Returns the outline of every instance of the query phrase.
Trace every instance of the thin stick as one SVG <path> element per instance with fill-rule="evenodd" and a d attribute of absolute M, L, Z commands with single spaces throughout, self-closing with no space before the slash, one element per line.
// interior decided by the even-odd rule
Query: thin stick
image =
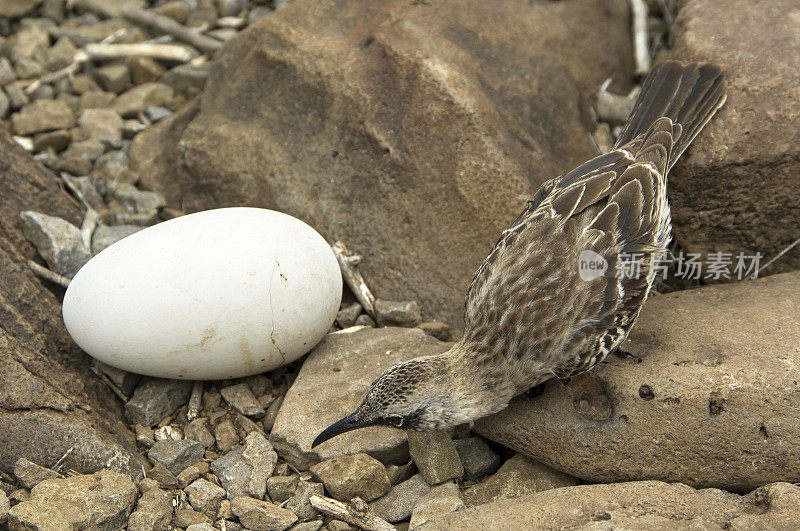
<path fill-rule="evenodd" d="M 369 509 L 365 502 L 359 498 L 354 498 L 350 504 L 345 504 L 334 499 L 321 496 L 313 495 L 309 499 L 312 506 L 323 513 L 351 524 L 368 531 L 396 531 L 396 528 L 383 519 L 373 514 Z"/>
<path fill-rule="evenodd" d="M 190 421 L 196 419 L 199 415 L 200 408 L 203 394 L 203 381 L 197 380 L 193 382 L 193 384 L 187 410 L 187 419 Z"/>
<path fill-rule="evenodd" d="M 794 241 L 794 242 L 784 249 L 777 255 L 770 260 L 764 265 L 758 269 L 757 274 L 758 274 L 780 258 L 793 248 L 799 244 L 800 244 L 800 239 Z"/>
<path fill-rule="evenodd" d="M 645 0 L 630 0 L 632 19 L 632 28 L 634 49 L 635 65 L 635 73 L 638 75 L 644 75 L 650 70 L 651 60 L 648 48 L 648 33 L 647 26 L 648 8 Z"/>
<path fill-rule="evenodd" d="M 32 261 L 28 261 L 27 263 L 29 267 L 37 276 L 66 288 L 68 287 L 71 281 L 68 277 L 63 276 L 48 269 Z"/>
<path fill-rule="evenodd" d="M 128 402 L 130 399 L 130 397 L 126 396 L 118 386 L 109 378 L 104 374 L 96 367 L 93 364 L 90 368 L 112 391 L 124 402 Z"/>
<path fill-rule="evenodd" d="M 151 27 L 163 33 L 171 35 L 195 47 L 203 52 L 212 53 L 221 47 L 223 43 L 216 39 L 206 36 L 187 27 L 168 17 L 136 8 L 131 7 L 122 9 L 123 16 L 134 22 Z"/>
<path fill-rule="evenodd" d="M 361 305 L 368 314 L 375 320 L 377 325 L 382 326 L 375 310 L 375 298 L 366 284 L 362 275 L 356 268 L 361 260 L 361 256 L 350 252 L 342 241 L 337 241 L 332 245 L 332 249 L 339 263 L 343 278 L 354 294 Z"/>
<path fill-rule="evenodd" d="M 81 227 L 81 235 L 82 241 L 87 251 L 91 254 L 91 243 L 93 234 L 98 224 L 99 216 L 97 212 L 92 208 L 88 208 Z"/>
<path fill-rule="evenodd" d="M 607 89 L 611 82 L 610 77 L 598 88 L 596 105 L 598 117 L 601 121 L 613 123 L 624 123 L 627 119 L 631 112 L 638 92 L 632 92 L 633 95 L 623 96 L 611 93 Z"/>
<path fill-rule="evenodd" d="M 85 50 L 91 60 L 101 60 L 116 59 L 130 57 L 146 57 L 169 62 L 184 63 L 188 62 L 198 55 L 197 53 L 182 45 L 168 44 L 139 43 L 125 44 L 113 44 L 91 43 L 86 45 Z"/>
<path fill-rule="evenodd" d="M 63 463 L 66 458 L 73 452 L 75 447 L 73 446 L 67 450 L 57 462 L 53 465 L 52 470 L 60 474 L 59 470 Z"/>

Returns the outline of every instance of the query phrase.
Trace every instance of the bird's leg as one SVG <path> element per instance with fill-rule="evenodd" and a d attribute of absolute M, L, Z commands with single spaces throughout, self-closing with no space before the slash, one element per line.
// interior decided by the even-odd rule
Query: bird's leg
<path fill-rule="evenodd" d="M 638 361 L 636 362 L 641 362 L 641 358 L 631 353 L 620 348 L 617 348 L 612 352 L 617 356 L 623 359 L 632 359 Z"/>
<path fill-rule="evenodd" d="M 529 402 L 534 400 L 540 396 L 544 392 L 547 382 L 545 381 L 530 388 L 524 392 L 520 394 L 525 401 Z"/>

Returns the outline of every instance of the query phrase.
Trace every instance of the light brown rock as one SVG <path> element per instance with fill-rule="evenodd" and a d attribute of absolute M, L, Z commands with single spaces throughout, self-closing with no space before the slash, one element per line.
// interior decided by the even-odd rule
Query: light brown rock
<path fill-rule="evenodd" d="M 322 482 L 329 493 L 336 499 L 347 502 L 356 496 L 366 501 L 371 501 L 384 495 L 390 490 L 391 486 L 384 465 L 367 454 L 360 453 L 337 457 L 323 461 L 311 467 L 311 471 L 317 480 Z"/>
<path fill-rule="evenodd" d="M 15 133 L 19 135 L 29 135 L 45 131 L 70 128 L 75 125 L 75 119 L 69 107 L 63 100 L 38 100 L 26 106 L 19 112 L 12 115 L 11 120 Z"/>
<path fill-rule="evenodd" d="M 597 483 L 652 478 L 743 492 L 774 481 L 800 481 L 800 471 L 794 464 L 800 460 L 800 395 L 797 391 L 800 358 L 797 354 L 800 343 L 800 271 L 745 282 L 707 287 L 653 297 L 645 304 L 640 319 L 622 348 L 640 357 L 641 361 L 613 356 L 588 375 L 573 378 L 571 382 L 551 381 L 542 396 L 530 402 L 515 398 L 508 409 L 476 422 L 476 430 L 482 435 L 572 475 Z"/>
<path fill-rule="evenodd" d="M 455 483 L 447 482 L 433 487 L 429 493 L 425 495 L 418 501 L 414 507 L 409 526 L 409 530 L 413 531 L 426 523 L 444 515 L 466 508 L 459 489 Z"/>
<path fill-rule="evenodd" d="M 466 285 L 498 237 L 543 180 L 562 173 L 595 154 L 587 133 L 593 130 L 582 91 L 594 90 L 605 78 L 628 79 L 631 63 L 627 2 L 614 0 L 575 3 L 512 1 L 374 2 L 328 1 L 289 3 L 250 26 L 218 53 L 205 88 L 201 112 L 180 138 L 179 169 L 141 177 L 176 205 L 182 202 L 190 211 L 235 204 L 276 208 L 304 219 L 330 239 L 340 238 L 364 257 L 361 267 L 379 299 L 418 301 L 423 317 L 460 325 Z M 359 204 L 359 216 L 352 216 L 352 204 Z"/>
<path fill-rule="evenodd" d="M 449 347 L 417 329 L 391 328 L 374 329 L 370 328 L 352 329 L 327 335 L 310 353 L 283 402 L 270 436 L 270 440 L 278 453 L 288 462 L 299 469 L 305 470 L 322 459 L 353 453 L 366 453 L 385 463 L 405 464 L 409 459 L 405 432 L 384 426 L 369 427 L 344 434 L 325 442 L 312 450 L 311 443 L 324 428 L 353 411 L 361 402 L 372 381 L 391 365 L 417 356 L 440 353 Z"/>
<path fill-rule="evenodd" d="M 419 469 L 421 474 L 429 485 L 436 485 L 448 480 L 460 478 L 465 474 L 458 453 L 448 431 L 416 432 L 411 431 L 407 433 L 410 455 Z"/>
<path fill-rule="evenodd" d="M 233 512 L 244 526 L 255 531 L 282 531 L 288 528 L 292 525 L 297 522 L 298 518 L 292 511 L 280 507 L 269 502 L 248 497 L 235 497 L 231 503 L 231 508 Z"/>
<path fill-rule="evenodd" d="M 669 190 L 675 238 L 686 253 L 730 252 L 735 258 L 739 251 L 751 255 L 759 251 L 764 257 L 763 264 L 798 238 L 797 228 L 800 223 L 800 141 L 800 99 L 798 95 L 797 73 L 800 69 L 799 6 L 795 0 L 775 0 L 767 3 L 744 0 L 689 0 L 682 5 L 675 24 L 675 48 L 671 55 L 677 59 L 709 61 L 720 65 L 728 79 L 727 101 L 670 174 Z M 769 274 L 800 268 L 800 247 L 796 247 L 764 272 Z M 766 28 L 762 31 L 743 31 L 743 28 Z"/>
<path fill-rule="evenodd" d="M 90 475 L 80 475 L 63 479 L 49 479 L 42 482 L 32 489 L 30 499 L 14 506 L 9 513 L 9 525 L 11 529 L 92 529 L 114 531 L 124 526 L 136 501 L 138 489 L 127 475 L 109 470 L 104 470 Z"/>
<path fill-rule="evenodd" d="M 42 0 L 0 0 L 0 16 L 11 18 L 24 15 L 35 9 L 39 5 L 44 1 Z"/>
<path fill-rule="evenodd" d="M 471 530 L 538 529 L 546 530 L 569 529 L 736 529 L 735 522 L 746 516 L 762 524 L 761 529 L 769 528 L 768 522 L 791 522 L 789 528 L 797 525 L 798 519 L 790 520 L 782 519 L 789 514 L 798 515 L 796 507 L 788 510 L 782 503 L 787 498 L 781 497 L 775 507 L 761 504 L 752 496 L 740 496 L 715 489 L 697 490 L 679 483 L 669 484 L 656 481 L 643 481 L 626 483 L 587 485 L 561 488 L 473 507 L 437 518 L 422 528 L 427 531 L 456 529 Z M 783 488 L 791 488 L 797 496 L 798 487 L 779 484 Z M 767 488 L 774 489 L 776 484 Z"/>
<path fill-rule="evenodd" d="M 521 454 L 516 454 L 505 462 L 497 472 L 476 485 L 467 488 L 464 493 L 464 499 L 469 506 L 480 505 L 499 500 L 519 497 L 524 495 L 560 487 L 573 486 L 579 483 L 577 479 L 552 469 L 546 465 L 533 461 Z"/>

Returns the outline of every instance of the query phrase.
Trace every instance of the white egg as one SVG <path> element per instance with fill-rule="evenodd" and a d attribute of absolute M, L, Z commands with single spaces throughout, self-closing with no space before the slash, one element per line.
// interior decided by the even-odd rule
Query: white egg
<path fill-rule="evenodd" d="M 336 258 L 325 240 L 312 227 L 286 214 L 258 208 L 223 208 L 183 216 L 140 231 L 112 245 L 90 260 L 73 278 L 63 301 L 63 320 L 71 336 L 89 355 L 120 369 L 158 377 L 196 379 L 227 379 L 265 372 L 286 364 L 305 354 L 327 333 L 337 314 L 342 292 L 342 278 Z"/>

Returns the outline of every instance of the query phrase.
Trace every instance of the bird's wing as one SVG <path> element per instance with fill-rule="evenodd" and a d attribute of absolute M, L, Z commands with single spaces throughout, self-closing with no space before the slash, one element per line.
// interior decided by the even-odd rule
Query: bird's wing
<path fill-rule="evenodd" d="M 516 330 L 519 337 L 504 337 L 498 341 L 509 342 L 505 349 L 509 355 L 525 356 L 532 351 L 569 352 L 567 367 L 557 369 L 565 374 L 584 362 L 582 355 L 597 350 L 594 346 L 609 330 L 613 332 L 633 321 L 624 315 L 635 315 L 649 288 L 647 261 L 640 278 L 616 278 L 615 273 L 622 253 L 662 251 L 668 236 L 656 237 L 667 203 L 657 199 L 665 185 L 663 176 L 672 144 L 671 136 L 680 131 L 666 118 L 653 125 L 648 133 L 624 146 L 587 162 L 561 178 L 546 182 L 523 212 L 503 234 L 472 280 L 465 305 L 465 322 L 470 333 L 485 335 L 493 324 L 498 330 Z M 608 263 L 607 274 L 592 281 L 580 280 L 577 255 L 583 250 L 592 250 Z M 505 304 L 509 312 L 496 310 Z"/>

